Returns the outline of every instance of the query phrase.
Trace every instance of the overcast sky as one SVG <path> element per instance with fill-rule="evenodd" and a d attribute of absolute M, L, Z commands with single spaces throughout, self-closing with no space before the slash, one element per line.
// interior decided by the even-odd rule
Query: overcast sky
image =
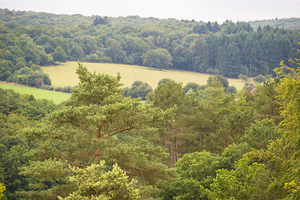
<path fill-rule="evenodd" d="M 209 21 L 221 23 L 228 19 L 234 21 L 249 21 L 280 18 L 289 18 L 293 17 L 300 18 L 300 0 L 50 0 L 0 0 L 0 8 L 5 8 L 19 10 L 54 13 L 59 14 L 82 14 L 88 16 L 95 15 L 115 17 L 123 16 L 136 15 L 143 17 L 168 18 L 184 19 L 200 21 L 201 20 L 205 22 Z"/>

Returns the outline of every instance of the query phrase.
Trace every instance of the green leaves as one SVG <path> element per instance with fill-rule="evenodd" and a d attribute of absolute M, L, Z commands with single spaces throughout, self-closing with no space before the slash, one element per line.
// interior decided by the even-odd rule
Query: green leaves
<path fill-rule="evenodd" d="M 152 68 L 153 67 L 162 69 L 166 69 L 173 65 L 172 61 L 173 59 L 171 55 L 167 49 L 158 48 L 154 50 L 149 50 L 140 57 L 143 59 L 143 64 Z"/>
<path fill-rule="evenodd" d="M 64 62 L 66 62 L 67 56 L 65 51 L 62 47 L 58 46 L 58 48 L 57 46 L 52 54 L 53 60 L 53 61 Z"/>
<path fill-rule="evenodd" d="M 205 190 L 205 193 L 208 195 L 209 199 L 222 199 L 226 200 L 239 199 L 273 199 L 277 197 L 271 194 L 267 189 L 270 179 L 270 174 L 265 168 L 263 164 L 254 163 L 250 165 L 250 160 L 245 159 L 241 159 L 232 171 L 228 171 L 227 169 L 223 169 L 217 170 L 217 175 L 210 187 L 210 190 Z"/>
<path fill-rule="evenodd" d="M 89 198 L 92 193 L 98 191 L 99 195 L 105 191 L 103 198 L 114 199 L 126 199 L 130 198 L 134 199 L 138 195 L 126 195 L 121 193 L 116 196 L 109 194 L 115 192 L 115 188 L 124 186 L 116 185 L 106 188 L 97 181 L 92 183 L 95 185 L 89 185 L 89 192 L 82 189 L 77 190 L 77 188 L 86 188 L 76 181 L 80 176 L 70 179 L 70 173 L 66 167 L 67 163 L 73 166 L 94 170 L 95 166 L 93 164 L 97 163 L 101 160 L 105 159 L 110 166 L 118 162 L 126 173 L 132 177 L 137 177 L 141 181 L 140 185 L 153 185 L 156 187 L 164 187 L 164 179 L 170 176 L 167 166 L 163 162 L 166 158 L 166 154 L 162 148 L 158 148 L 140 138 L 138 133 L 147 133 L 147 129 L 163 119 L 163 111 L 159 108 L 153 108 L 151 104 L 144 104 L 138 99 L 125 98 L 121 96 L 120 82 L 120 76 L 114 78 L 110 75 L 91 73 L 79 63 L 77 71 L 80 81 L 78 89 L 74 89 L 71 97 L 61 108 L 61 109 L 51 113 L 46 120 L 45 125 L 39 128 L 24 129 L 23 134 L 28 141 L 35 141 L 36 147 L 27 155 L 39 161 L 32 162 L 30 166 L 22 168 L 22 174 L 31 177 L 32 182 L 31 186 L 37 191 L 21 192 L 20 194 L 29 198 L 47 196 L 51 197 L 66 196 L 71 193 L 67 199 L 73 199 L 83 195 Z M 126 182 L 121 173 L 116 168 L 116 174 L 111 176 L 108 183 L 120 180 Z M 78 169 L 82 182 L 88 182 L 92 181 L 87 176 L 82 174 L 91 172 Z M 46 180 L 44 176 L 48 177 Z"/>
<path fill-rule="evenodd" d="M 5 187 L 1 182 L 0 185 L 0 200 L 2 196 L 3 197 L 4 194 L 2 193 L 5 191 Z"/>
<path fill-rule="evenodd" d="M 61 200 L 76 199 L 108 199 L 106 200 L 113 199 L 128 200 L 139 199 L 139 191 L 136 187 L 137 182 L 133 178 L 130 182 L 124 171 L 115 164 L 111 171 L 106 171 L 105 161 L 100 161 L 100 164 L 93 164 L 85 168 L 69 167 L 69 172 L 74 175 L 69 177 L 69 181 L 74 184 L 77 190 L 72 193 L 66 198 L 59 197 L 57 198 Z"/>

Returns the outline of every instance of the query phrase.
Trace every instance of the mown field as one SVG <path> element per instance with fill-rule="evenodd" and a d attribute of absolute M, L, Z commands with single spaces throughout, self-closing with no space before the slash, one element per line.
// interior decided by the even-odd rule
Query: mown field
<path fill-rule="evenodd" d="M 49 100 L 53 100 L 56 104 L 62 103 L 61 102 L 66 100 L 72 95 L 68 93 L 57 92 L 40 89 L 31 87 L 14 85 L 2 83 L 0 83 L 0 87 L 6 89 L 12 89 L 16 92 L 20 93 L 21 94 L 32 94 L 35 98 L 39 99 L 43 99 L 44 98 Z"/>
<path fill-rule="evenodd" d="M 116 76 L 119 71 L 121 76 L 121 81 L 124 85 L 124 87 L 130 87 L 135 80 L 139 80 L 148 83 L 153 89 L 156 88 L 158 81 L 164 78 L 170 78 L 178 82 L 183 82 L 183 87 L 189 82 L 194 82 L 203 85 L 207 84 L 207 79 L 213 75 L 207 74 L 203 74 L 194 72 L 177 70 L 162 70 L 147 67 L 131 65 L 120 64 L 104 63 L 92 63 L 82 62 L 82 64 L 88 68 L 92 72 L 109 74 L 115 76 Z M 57 65 L 42 67 L 43 72 L 49 74 L 52 81 L 52 85 L 57 87 L 74 86 L 78 85 L 78 78 L 76 73 L 75 75 L 75 71 L 78 66 L 77 62 L 72 61 L 63 63 Z M 244 83 L 239 79 L 229 79 L 229 85 L 234 86 L 239 90 L 243 89 Z"/>

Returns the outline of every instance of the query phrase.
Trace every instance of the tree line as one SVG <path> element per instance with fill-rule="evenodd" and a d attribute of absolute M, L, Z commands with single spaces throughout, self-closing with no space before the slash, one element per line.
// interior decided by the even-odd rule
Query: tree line
<path fill-rule="evenodd" d="M 227 19 L 222 25 L 215 22 L 177 21 L 167 24 L 157 22 L 153 24 L 123 25 L 115 23 L 108 17 L 95 16 L 88 21 L 81 21 L 79 16 L 73 18 L 80 23 L 68 25 L 40 23 L 33 25 L 26 23 L 21 23 L 20 16 L 32 16 L 39 15 L 41 19 L 46 20 L 47 13 L 39 13 L 11 11 L 5 9 L 0 11 L 0 32 L 1 42 L 0 46 L 1 56 L 0 79 L 4 80 L 32 85 L 49 84 L 46 76 L 34 65 L 46 65 L 63 62 L 70 60 L 93 62 L 108 62 L 141 65 L 162 69 L 173 68 L 204 73 L 217 74 L 229 77 L 238 77 L 239 73 L 249 76 L 265 75 L 269 74 L 276 75 L 273 71 L 281 60 L 286 60 L 294 58 L 300 36 L 299 31 L 280 28 L 274 28 L 268 25 L 254 30 L 249 23 L 243 22 L 234 23 Z M 25 67 L 31 68 L 33 76 L 29 76 L 19 70 Z M 71 16 L 51 14 L 50 19 L 55 16 L 61 20 L 67 19 Z M 127 18 L 128 21 L 140 18 L 132 16 Z M 284 64 L 291 66 L 288 62 Z"/>

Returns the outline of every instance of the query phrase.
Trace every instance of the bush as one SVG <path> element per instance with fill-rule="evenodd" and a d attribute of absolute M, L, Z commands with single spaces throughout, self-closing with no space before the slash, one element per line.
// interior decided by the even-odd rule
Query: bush
<path fill-rule="evenodd" d="M 229 82 L 227 78 L 226 78 L 221 75 L 217 75 L 215 76 L 209 77 L 208 81 L 207 79 L 207 83 L 210 87 L 211 85 L 214 81 L 219 81 L 225 89 L 229 87 L 228 86 Z"/>
<path fill-rule="evenodd" d="M 71 86 L 67 86 L 61 89 L 63 90 L 60 91 L 67 93 L 71 93 Z"/>
<path fill-rule="evenodd" d="M 237 91 L 235 87 L 236 86 L 229 86 L 226 90 L 227 93 L 236 94 L 237 92 Z"/>
<path fill-rule="evenodd" d="M 248 76 L 246 75 L 240 74 L 238 77 L 238 78 L 243 80 L 243 81 L 247 82 Z"/>
<path fill-rule="evenodd" d="M 193 82 L 189 82 L 184 88 L 183 86 L 183 90 L 186 94 L 191 88 L 193 91 L 194 92 L 196 92 L 199 87 L 200 87 L 199 84 Z"/>
<path fill-rule="evenodd" d="M 266 81 L 268 79 L 266 77 L 260 74 L 261 75 L 259 75 L 255 78 L 253 80 L 258 82 L 261 83 Z"/>
<path fill-rule="evenodd" d="M 55 87 L 55 91 L 62 91 L 62 88 L 60 87 Z"/>
<path fill-rule="evenodd" d="M 139 98 L 139 97 L 143 99 L 144 100 L 146 100 L 146 97 L 148 93 L 153 91 L 152 87 L 146 83 L 141 81 L 136 81 L 132 84 L 131 89 L 130 87 L 127 95 L 132 97 L 133 98 Z"/>

